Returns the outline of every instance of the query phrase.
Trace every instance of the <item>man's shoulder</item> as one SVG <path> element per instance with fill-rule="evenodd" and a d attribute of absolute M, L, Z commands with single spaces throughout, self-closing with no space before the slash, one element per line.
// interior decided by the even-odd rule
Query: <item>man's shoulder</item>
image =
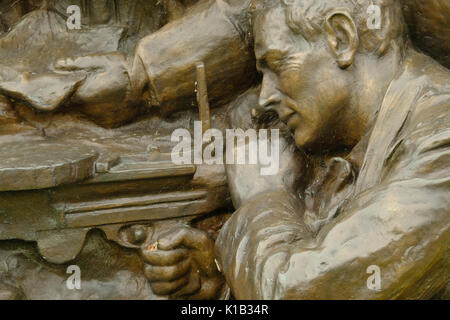
<path fill-rule="evenodd" d="M 422 95 L 421 95 L 412 109 L 409 117 L 401 133 L 395 143 L 393 144 L 388 157 L 389 161 L 397 159 L 399 167 L 404 167 L 409 169 L 405 171 L 407 175 L 414 174 L 410 177 L 416 177 L 425 176 L 431 179 L 438 179 L 448 176 L 448 172 L 450 149 L 450 92 L 440 92 L 431 87 Z M 395 164 L 392 168 L 398 167 Z"/>
<path fill-rule="evenodd" d="M 414 154 L 426 154 L 430 151 L 441 153 L 443 152 L 447 154 L 450 143 L 450 93 L 444 93 L 428 92 L 420 98 L 412 113 L 406 129 L 406 133 L 404 137 L 405 144 L 414 150 Z"/>
<path fill-rule="evenodd" d="M 383 175 L 384 179 L 390 179 L 425 178 L 432 180 L 448 177 L 448 172 L 450 149 L 450 90 L 440 83 L 439 74 L 429 76 L 425 76 L 424 81 L 420 81 L 423 86 L 417 97 L 411 105 L 407 116 L 394 140 L 390 144 L 388 149 L 384 156 Z M 432 81 L 436 75 L 439 81 Z"/>
<path fill-rule="evenodd" d="M 385 161 L 390 162 L 394 161 L 399 163 L 414 165 L 413 163 L 418 161 L 423 164 L 428 163 L 429 167 L 437 170 L 447 166 L 443 163 L 434 161 L 449 152 L 450 138 L 450 87 L 448 82 L 450 78 L 450 71 L 425 55 L 417 54 L 414 58 L 414 63 L 410 64 L 405 73 L 404 77 L 398 81 L 403 81 L 400 86 L 399 92 L 393 93 L 398 97 L 405 97 L 412 96 L 404 106 L 405 114 L 404 120 L 399 127 L 396 137 L 391 143 L 388 151 L 385 155 Z M 402 96 L 402 92 L 409 92 Z M 434 154 L 430 157 L 430 152 Z M 400 104 L 405 103 L 403 100 Z"/>
<path fill-rule="evenodd" d="M 443 130 L 450 130 L 450 87 L 442 85 L 437 82 L 433 82 L 431 78 L 427 83 L 425 88 L 412 107 L 410 111 L 409 121 L 407 123 L 407 131 L 409 135 L 423 133 L 421 135 L 434 133 Z M 447 72 L 447 79 L 450 79 L 450 72 Z"/>
<path fill-rule="evenodd" d="M 449 82 L 450 76 L 450 70 L 444 67 L 434 60 L 422 54 L 416 54 L 414 58 L 415 60 L 411 67 L 408 71 L 409 75 L 410 83 L 405 83 L 405 90 L 412 90 L 412 85 L 420 87 L 416 98 L 410 108 L 408 117 L 403 132 L 408 135 L 417 135 L 420 131 L 423 134 L 435 132 L 446 129 L 450 129 L 450 86 Z"/>

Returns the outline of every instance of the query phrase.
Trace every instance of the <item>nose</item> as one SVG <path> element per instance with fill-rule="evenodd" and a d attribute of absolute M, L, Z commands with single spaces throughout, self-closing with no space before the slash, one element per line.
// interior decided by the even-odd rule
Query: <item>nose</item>
<path fill-rule="evenodd" d="M 276 80 L 274 75 L 264 74 L 261 90 L 259 98 L 259 106 L 260 110 L 268 111 L 273 110 L 277 111 L 273 108 L 281 102 L 281 94 L 277 88 Z"/>
<path fill-rule="evenodd" d="M 295 112 L 293 110 L 282 105 L 281 106 L 282 98 L 282 93 L 277 89 L 278 85 L 277 84 L 275 75 L 265 74 L 263 78 L 261 90 L 259 100 L 259 110 L 264 112 L 271 111 L 275 111 L 278 115 L 279 119 L 284 122 Z"/>

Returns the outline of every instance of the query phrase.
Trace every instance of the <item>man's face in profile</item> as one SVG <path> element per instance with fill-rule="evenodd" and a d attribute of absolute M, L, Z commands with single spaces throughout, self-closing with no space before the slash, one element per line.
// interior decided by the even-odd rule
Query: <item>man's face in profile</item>
<path fill-rule="evenodd" d="M 321 36 L 314 42 L 307 41 L 301 34 L 295 34 L 286 23 L 285 7 L 279 6 L 257 15 L 254 23 L 255 45 L 255 51 L 258 69 L 264 75 L 260 97 L 260 106 L 274 110 L 278 113 L 279 117 L 290 129 L 298 147 L 315 148 L 324 141 L 335 140 L 334 134 L 336 125 L 345 125 L 339 122 L 339 112 L 348 101 L 349 91 L 346 81 L 345 71 L 339 68 L 328 46 L 325 36 Z"/>

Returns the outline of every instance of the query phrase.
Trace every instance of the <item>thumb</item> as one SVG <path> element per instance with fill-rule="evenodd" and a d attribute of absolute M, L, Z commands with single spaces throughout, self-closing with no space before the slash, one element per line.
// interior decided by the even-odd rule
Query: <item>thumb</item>
<path fill-rule="evenodd" d="M 202 231 L 192 228 L 184 227 L 172 233 L 170 233 L 160 238 L 158 242 L 159 247 L 163 250 L 171 250 L 181 245 L 193 249 L 204 250 L 208 249 L 208 246 L 210 241 L 206 233 Z"/>
<path fill-rule="evenodd" d="M 180 228 L 174 232 L 171 232 L 163 236 L 159 239 L 158 240 L 158 247 L 163 250 L 171 250 L 181 245 L 185 242 L 185 238 L 188 231 L 184 228 Z"/>

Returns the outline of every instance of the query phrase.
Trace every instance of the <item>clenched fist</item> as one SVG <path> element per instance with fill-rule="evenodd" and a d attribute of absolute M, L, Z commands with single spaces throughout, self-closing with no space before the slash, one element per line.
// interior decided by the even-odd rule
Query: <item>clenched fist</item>
<path fill-rule="evenodd" d="M 151 244 L 143 246 L 140 250 L 145 263 L 144 272 L 151 284 L 153 292 L 159 295 L 168 295 L 174 299 L 180 298 L 201 299 L 211 299 L 218 298 L 221 293 L 224 286 L 224 278 L 218 270 L 214 258 L 214 242 L 205 232 L 183 225 L 178 224 L 166 230 L 157 231 L 153 235 Z"/>

